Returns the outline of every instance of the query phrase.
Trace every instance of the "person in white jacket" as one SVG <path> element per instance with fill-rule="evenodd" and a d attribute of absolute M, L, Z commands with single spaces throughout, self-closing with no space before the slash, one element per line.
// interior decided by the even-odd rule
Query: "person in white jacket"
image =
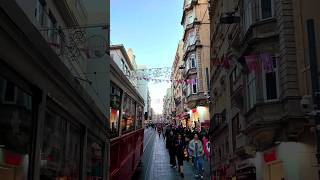
<path fill-rule="evenodd" d="M 203 178 L 203 170 L 204 172 L 203 165 L 203 160 L 204 152 L 202 143 L 198 138 L 198 134 L 194 134 L 194 138 L 189 143 L 189 150 L 191 154 L 193 160 L 195 171 L 195 175 L 194 175 L 197 179 L 197 177 L 201 177 L 202 180 Z"/>

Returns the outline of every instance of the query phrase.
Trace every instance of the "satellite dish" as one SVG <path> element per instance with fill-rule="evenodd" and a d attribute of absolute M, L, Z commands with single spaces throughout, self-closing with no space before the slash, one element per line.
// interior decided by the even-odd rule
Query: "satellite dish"
<path fill-rule="evenodd" d="M 87 50 L 86 54 L 89 59 L 101 58 L 102 57 L 106 54 L 106 50 L 108 46 L 107 42 L 103 36 L 96 35 L 89 37 L 87 40 Z"/>

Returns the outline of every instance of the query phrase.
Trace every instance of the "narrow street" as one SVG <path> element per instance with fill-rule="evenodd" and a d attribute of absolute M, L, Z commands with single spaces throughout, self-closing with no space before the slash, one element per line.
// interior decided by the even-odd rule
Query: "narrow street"
<path fill-rule="evenodd" d="M 169 162 L 169 155 L 165 146 L 165 142 L 162 136 L 160 138 L 156 135 L 156 131 L 150 128 L 145 130 L 144 141 L 144 153 L 143 157 L 142 164 L 137 170 L 135 174 L 131 180 L 177 180 L 181 179 L 190 180 L 197 179 L 193 177 L 193 168 L 191 162 L 184 161 L 184 173 L 185 177 L 181 178 L 177 170 L 170 167 Z M 205 161 L 205 174 L 204 179 L 209 180 L 209 165 L 207 161 Z"/>

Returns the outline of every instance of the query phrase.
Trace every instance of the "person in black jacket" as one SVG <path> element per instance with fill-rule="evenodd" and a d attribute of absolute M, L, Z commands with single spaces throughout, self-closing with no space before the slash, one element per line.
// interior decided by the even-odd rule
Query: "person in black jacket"
<path fill-rule="evenodd" d="M 185 142 L 184 142 L 181 134 L 178 134 L 177 140 L 175 142 L 176 151 L 176 155 L 178 162 L 178 170 L 181 174 L 182 179 L 184 177 L 183 170 L 183 165 L 184 155 L 184 151 L 186 146 Z"/>
<path fill-rule="evenodd" d="M 176 161 L 175 156 L 176 152 L 175 141 L 175 137 L 173 131 L 170 131 L 170 134 L 167 139 L 167 147 L 169 152 L 170 160 L 170 166 L 174 168 L 176 168 Z"/>

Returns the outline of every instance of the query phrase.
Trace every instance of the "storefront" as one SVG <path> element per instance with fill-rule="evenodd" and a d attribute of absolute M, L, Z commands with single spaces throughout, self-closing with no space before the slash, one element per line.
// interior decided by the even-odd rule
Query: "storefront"
<path fill-rule="evenodd" d="M 209 129 L 209 124 L 210 120 L 209 113 L 209 108 L 204 106 L 198 106 L 198 107 L 193 109 L 188 112 L 190 116 L 190 121 L 188 125 L 191 127 L 195 127 L 199 128 L 203 127 Z"/>

